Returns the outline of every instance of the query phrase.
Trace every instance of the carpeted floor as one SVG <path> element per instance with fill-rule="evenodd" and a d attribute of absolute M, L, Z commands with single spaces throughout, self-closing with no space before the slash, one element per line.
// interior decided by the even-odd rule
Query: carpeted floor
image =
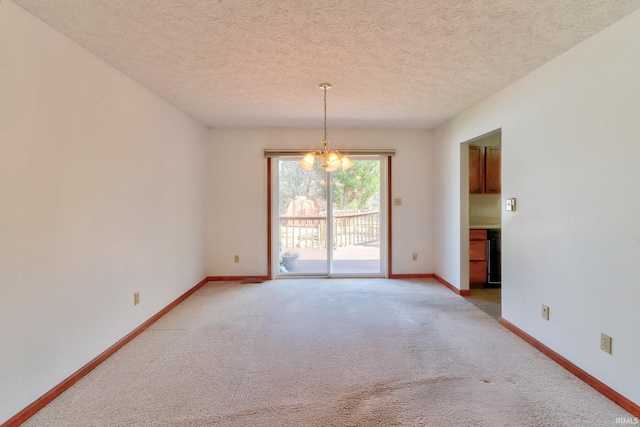
<path fill-rule="evenodd" d="M 497 323 L 491 316 L 432 280 L 340 279 L 326 280 L 272 280 L 261 284 L 209 283 L 25 423 L 24 426 L 504 426 L 594 426 L 615 425 L 615 418 L 630 415 Z"/>

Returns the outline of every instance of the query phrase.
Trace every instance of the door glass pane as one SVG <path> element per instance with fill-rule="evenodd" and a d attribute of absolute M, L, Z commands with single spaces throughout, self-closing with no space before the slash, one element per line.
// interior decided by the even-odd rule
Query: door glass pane
<path fill-rule="evenodd" d="M 382 255 L 385 251 L 381 247 L 383 224 L 381 200 L 381 159 L 352 159 L 355 165 L 346 171 L 340 170 L 328 173 L 316 162 L 314 170 L 308 171 L 301 168 L 297 159 L 280 159 L 277 163 L 277 189 L 278 222 L 276 228 L 278 261 L 277 276 L 306 275 L 322 276 L 341 275 L 382 275 Z"/>
<path fill-rule="evenodd" d="M 278 212 L 279 263 L 278 276 L 295 275 L 328 275 L 327 224 L 327 174 L 317 162 L 315 170 L 309 171 L 302 169 L 298 163 L 298 159 L 278 160 Z"/>
<path fill-rule="evenodd" d="M 352 159 L 355 165 L 346 171 L 340 170 L 331 173 L 333 209 L 333 254 L 332 273 L 339 274 L 379 274 L 381 270 L 381 227 L 380 160 L 360 160 Z"/>

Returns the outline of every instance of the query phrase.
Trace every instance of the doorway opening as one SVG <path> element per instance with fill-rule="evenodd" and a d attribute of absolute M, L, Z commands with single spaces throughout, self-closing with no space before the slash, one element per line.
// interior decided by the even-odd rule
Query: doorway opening
<path fill-rule="evenodd" d="M 311 172 L 301 168 L 297 158 L 283 157 L 273 159 L 272 176 L 272 255 L 272 270 L 274 277 L 386 277 L 386 202 L 386 164 L 380 156 L 350 156 L 354 164 L 350 169 L 327 172 L 318 163 Z"/>
<path fill-rule="evenodd" d="M 461 276 L 468 284 L 470 292 L 469 301 L 498 320 L 501 314 L 502 280 L 502 222 L 501 131 L 497 130 L 461 144 L 461 169 L 465 184 L 462 188 L 461 200 L 463 224 L 461 247 L 468 246 L 461 259 Z"/>

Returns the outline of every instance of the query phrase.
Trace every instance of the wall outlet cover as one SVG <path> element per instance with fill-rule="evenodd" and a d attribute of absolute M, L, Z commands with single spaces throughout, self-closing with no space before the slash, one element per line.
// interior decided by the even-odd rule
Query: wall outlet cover
<path fill-rule="evenodd" d="M 549 320 L 550 312 L 550 310 L 548 306 L 544 305 L 542 305 L 542 318 L 546 320 Z"/>
<path fill-rule="evenodd" d="M 601 342 L 600 346 L 601 350 L 609 354 L 612 354 L 612 337 L 608 336 L 607 334 L 601 333 Z"/>

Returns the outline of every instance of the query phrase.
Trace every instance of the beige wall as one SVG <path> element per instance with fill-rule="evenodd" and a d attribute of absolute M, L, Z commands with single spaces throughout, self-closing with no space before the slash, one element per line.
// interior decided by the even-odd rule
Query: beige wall
<path fill-rule="evenodd" d="M 0 6 L 0 294 L 0 423 L 17 413 L 203 279 L 207 129 L 189 117 L 10 2 L 3 0 Z M 133 292 L 141 293 L 141 305 L 133 306 Z"/>
<path fill-rule="evenodd" d="M 640 258 L 640 193 L 638 185 L 640 181 L 640 79 L 640 58 L 637 42 L 640 38 L 640 12 L 635 12 L 447 123 L 435 131 L 436 221 L 436 273 L 458 287 L 466 286 L 462 265 L 465 261 L 468 188 L 463 171 L 464 153 L 462 142 L 502 128 L 502 198 L 517 198 L 517 212 L 502 212 L 502 275 L 503 317 L 538 340 L 636 403 L 640 403 L 640 339 L 640 312 L 637 308 L 640 294 L 637 265 Z M 608 355 L 599 349 L 601 331 L 613 337 L 614 354 Z M 541 319 L 541 304 L 550 306 L 551 321 Z"/>
<path fill-rule="evenodd" d="M 267 274 L 267 175 L 264 149 L 273 148 L 313 149 L 321 147 L 322 129 L 212 129 L 210 133 L 207 250 L 206 264 L 208 274 L 214 276 L 250 276 Z M 393 208 L 393 274 L 433 273 L 433 193 L 432 132 L 421 130 L 370 129 L 329 129 L 329 137 L 334 148 L 395 148 L 397 153 L 393 160 L 392 176 L 393 196 L 402 198 L 403 204 Z M 233 255 L 240 255 L 240 264 L 233 263 Z M 411 261 L 412 252 L 418 252 L 418 261 Z"/>

